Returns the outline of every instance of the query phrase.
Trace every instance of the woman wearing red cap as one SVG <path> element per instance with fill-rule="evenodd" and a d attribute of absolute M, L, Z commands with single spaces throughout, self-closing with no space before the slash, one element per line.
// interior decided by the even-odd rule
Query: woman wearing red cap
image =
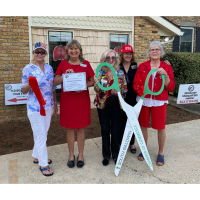
<path fill-rule="evenodd" d="M 156 96 L 152 95 L 147 95 L 145 96 L 139 117 L 139 121 L 144 138 L 146 144 L 147 146 L 148 135 L 149 119 L 151 114 L 151 124 L 152 128 L 158 130 L 158 143 L 159 147 L 157 160 L 156 165 L 160 166 L 164 165 L 164 155 L 163 151 L 166 138 L 165 126 L 166 116 L 166 105 L 168 102 L 168 91 L 173 91 L 175 86 L 174 77 L 172 67 L 161 60 L 161 58 L 165 53 L 159 41 L 152 41 L 147 52 L 147 56 L 151 59 L 150 60 L 141 64 L 138 69 L 134 79 L 133 86 L 138 95 L 136 99 L 138 102 L 143 92 L 142 88 L 145 82 L 147 76 L 150 71 L 155 68 L 158 68 L 157 72 L 154 72 L 150 78 L 149 83 L 149 89 L 157 93 L 160 89 L 162 84 L 162 80 L 161 75 L 165 75 L 165 84 L 163 92 L 159 95 Z M 141 152 L 137 158 L 143 162 L 144 158 Z"/>
<path fill-rule="evenodd" d="M 137 102 L 136 103 L 136 98 L 137 94 L 136 93 L 133 89 L 133 82 L 137 69 L 137 62 L 135 62 L 134 54 L 132 46 L 128 45 L 125 45 L 121 48 L 120 53 L 120 69 L 123 70 L 124 73 L 126 78 L 127 86 L 128 91 L 127 92 L 124 101 L 125 99 L 125 102 L 132 106 L 134 106 Z M 124 132 L 126 124 L 127 118 L 126 114 L 123 110 L 121 123 L 120 130 L 120 139 L 122 143 L 122 141 Z M 133 132 L 133 134 L 130 143 L 130 149 L 131 153 L 135 154 L 136 152 L 136 148 L 134 145 L 135 140 L 135 136 Z"/>

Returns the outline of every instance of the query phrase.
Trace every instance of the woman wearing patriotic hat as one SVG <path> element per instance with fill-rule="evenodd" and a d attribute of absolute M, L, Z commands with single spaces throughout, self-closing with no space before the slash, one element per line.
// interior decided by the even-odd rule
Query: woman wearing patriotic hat
<path fill-rule="evenodd" d="M 131 45 L 125 45 L 121 48 L 120 53 L 120 69 L 123 70 L 124 73 L 126 78 L 127 86 L 128 91 L 127 92 L 124 101 L 125 99 L 125 102 L 132 106 L 134 106 L 137 102 L 136 103 L 136 98 L 137 94 L 136 93 L 133 89 L 133 83 L 134 77 L 136 73 L 137 69 L 137 62 L 135 62 L 134 54 L 133 49 Z M 122 143 L 122 141 L 124 132 L 126 124 L 127 118 L 126 114 L 123 110 L 122 115 L 120 130 L 120 139 Z M 133 134 L 130 143 L 130 149 L 131 153 L 135 154 L 136 152 L 136 147 L 134 146 L 135 140 L 135 136 L 133 132 Z"/>
<path fill-rule="evenodd" d="M 54 75 L 52 67 L 44 62 L 44 59 L 47 54 L 47 48 L 45 44 L 38 41 L 34 46 L 32 54 L 34 58 L 31 63 L 24 67 L 23 72 L 21 91 L 25 94 L 29 92 L 27 100 L 27 114 L 33 131 L 34 145 L 32 156 L 34 157 L 33 163 L 40 165 L 40 170 L 44 176 L 49 176 L 53 175 L 53 172 L 48 165 L 52 163 L 52 159 L 48 159 L 47 147 L 46 145 L 48 130 L 49 130 L 52 113 L 52 109 L 54 110 L 52 114 L 56 115 L 58 111 L 56 97 L 56 88 L 53 83 Z M 41 107 L 40 103 L 41 98 L 44 103 L 45 117 L 40 114 Z M 34 79 L 35 81 L 34 86 L 32 80 Z M 36 87 L 39 90 L 35 90 Z"/>

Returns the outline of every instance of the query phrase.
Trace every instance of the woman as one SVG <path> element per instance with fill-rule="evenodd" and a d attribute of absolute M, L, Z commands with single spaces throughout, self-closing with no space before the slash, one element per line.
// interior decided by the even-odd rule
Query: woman
<path fill-rule="evenodd" d="M 141 64 L 140 65 L 136 73 L 133 84 L 134 89 L 138 95 L 136 99 L 138 102 L 143 92 L 143 87 L 147 76 L 150 71 L 155 68 L 158 68 L 157 72 L 154 72 L 150 78 L 148 86 L 155 92 L 157 92 L 161 89 L 162 81 L 161 75 L 165 75 L 165 86 L 163 92 L 159 95 L 156 96 L 152 95 L 146 95 L 144 99 L 142 108 L 139 117 L 139 121 L 144 138 L 146 144 L 147 146 L 148 134 L 147 128 L 149 127 L 149 119 L 151 115 L 152 128 L 158 130 L 158 143 L 159 147 L 157 160 L 156 165 L 160 166 L 164 165 L 164 155 L 163 151 L 166 138 L 165 126 L 166 116 L 166 105 L 168 102 L 168 91 L 173 91 L 175 87 L 174 77 L 172 67 L 159 59 L 165 54 L 161 45 L 159 41 L 152 41 L 147 52 L 147 56 L 151 59 L 150 60 Z M 138 157 L 139 160 L 145 160 L 141 152 Z"/>
<path fill-rule="evenodd" d="M 32 156 L 34 157 L 34 163 L 38 163 L 40 166 L 40 170 L 44 176 L 49 176 L 53 175 L 53 171 L 50 168 L 48 164 L 51 164 L 52 162 L 48 157 L 47 148 L 46 146 L 47 136 L 51 120 L 52 112 L 52 108 L 54 108 L 54 115 L 56 115 L 58 111 L 56 97 L 56 88 L 53 84 L 54 75 L 53 74 L 53 70 L 51 66 L 45 63 L 44 64 L 44 59 L 47 54 L 47 49 L 46 45 L 38 41 L 34 46 L 32 54 L 34 58 L 32 62 L 23 68 L 22 74 L 23 72 L 21 91 L 25 94 L 29 92 L 27 100 L 27 114 L 30 121 L 33 132 L 34 140 L 34 145 L 33 152 Z M 29 77 L 31 76 L 36 77 L 42 95 L 47 104 L 44 107 L 46 112 L 46 116 L 40 116 L 40 106 L 36 96 L 29 84 Z"/>
<path fill-rule="evenodd" d="M 87 90 L 70 92 L 63 92 L 62 88 L 60 103 L 60 125 L 66 128 L 67 132 L 67 138 L 69 153 L 69 159 L 67 164 L 69 168 L 74 168 L 75 164 L 74 148 L 75 136 L 74 130 L 77 129 L 77 140 L 79 152 L 79 156 L 77 158 L 77 167 L 81 168 L 84 166 L 84 162 L 83 153 L 84 149 L 85 137 L 84 128 L 90 125 L 91 122 L 90 117 L 90 100 L 88 88 Z M 90 87 L 94 85 L 94 72 L 89 62 L 83 58 L 82 48 L 80 44 L 77 40 L 72 39 L 68 43 L 66 47 L 66 59 L 61 61 L 60 65 L 58 67 L 54 81 L 54 85 L 60 85 L 63 81 L 62 74 L 67 73 L 73 73 L 86 72 L 86 77 L 87 87 Z"/>
<path fill-rule="evenodd" d="M 118 157 L 120 142 L 120 126 L 122 111 L 117 94 L 117 92 L 114 88 L 108 91 L 104 91 L 99 88 L 96 83 L 94 88 L 97 94 L 95 98 L 94 103 L 97 108 L 101 127 L 102 143 L 102 150 L 103 160 L 102 162 L 104 166 L 108 166 L 111 155 L 115 163 L 116 163 Z M 111 64 L 114 68 L 116 72 L 118 77 L 118 81 L 121 93 L 123 98 L 127 90 L 127 86 L 125 78 L 123 71 L 119 69 L 119 61 L 118 54 L 113 50 L 108 50 L 103 53 L 101 57 L 100 62 L 107 62 Z M 99 72 L 99 81 L 104 87 L 108 87 L 112 85 L 113 81 L 113 74 L 110 68 L 104 65 Z M 111 132 L 111 147 L 110 144 L 110 130 Z"/>
<path fill-rule="evenodd" d="M 132 106 L 135 106 L 136 102 L 137 104 L 136 98 L 137 94 L 133 89 L 133 82 L 137 69 L 138 64 L 139 63 L 135 62 L 134 54 L 132 46 L 128 45 L 125 45 L 121 48 L 120 53 L 120 69 L 123 70 L 124 73 L 126 78 L 127 86 L 128 91 L 127 91 L 125 99 L 126 103 L 127 103 Z M 120 131 L 120 137 L 121 143 L 122 141 L 127 120 L 127 118 L 126 114 L 123 110 L 122 115 L 122 117 Z M 135 136 L 133 132 L 133 134 L 130 143 L 130 149 L 131 153 L 135 154 L 136 152 L 136 147 L 134 146 L 135 140 Z M 165 59 L 165 63 L 170 65 L 170 63 L 166 60 Z"/>
<path fill-rule="evenodd" d="M 135 62 L 134 54 L 132 46 L 129 45 L 125 45 L 121 48 L 120 53 L 120 69 L 123 70 L 124 73 L 126 78 L 127 86 L 128 91 L 127 91 L 125 99 L 124 98 L 125 102 L 134 107 L 137 102 L 136 103 L 136 98 L 137 94 L 136 93 L 133 89 L 133 82 L 137 68 L 137 62 Z M 120 130 L 120 137 L 121 143 L 122 141 L 127 120 L 126 112 L 122 111 L 122 116 Z M 130 143 L 130 149 L 131 153 L 135 154 L 136 152 L 136 147 L 134 146 L 135 140 L 135 136 L 133 132 L 133 134 Z"/>

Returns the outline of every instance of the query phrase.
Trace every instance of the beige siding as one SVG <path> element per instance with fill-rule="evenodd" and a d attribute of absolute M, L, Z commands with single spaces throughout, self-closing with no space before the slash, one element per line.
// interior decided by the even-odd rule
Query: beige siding
<path fill-rule="evenodd" d="M 47 30 L 42 28 L 36 29 L 37 28 L 33 28 L 31 29 L 32 39 L 32 50 L 34 45 L 36 42 L 42 42 L 47 45 L 47 49 L 48 49 L 47 34 Z M 46 55 L 45 60 L 45 62 L 48 63 L 48 58 Z"/>
<path fill-rule="evenodd" d="M 84 59 L 88 60 L 90 63 L 94 71 L 94 73 L 100 61 L 100 58 L 103 52 L 109 48 L 109 34 L 112 33 L 121 33 L 119 32 L 98 31 L 84 30 L 73 30 L 74 32 L 74 39 L 78 40 L 82 46 Z M 45 28 L 32 28 L 32 47 L 37 42 L 41 42 L 45 43 L 48 48 L 47 37 L 47 29 Z M 91 88 L 89 88 L 91 103 L 91 108 L 94 108 L 93 101 L 95 97 L 95 92 L 92 86 Z M 44 61 L 48 63 L 48 57 L 46 57 Z M 70 30 L 65 30 L 68 31 Z"/>
<path fill-rule="evenodd" d="M 109 48 L 109 32 L 97 31 L 88 31 L 76 30 L 78 31 L 74 31 L 74 39 L 78 40 L 82 46 L 83 50 L 83 55 L 85 59 L 89 61 L 94 71 L 94 73 L 100 61 L 101 54 L 106 50 Z M 95 97 L 95 92 L 92 86 L 91 88 L 89 88 L 91 103 L 91 108 L 94 108 L 93 102 Z"/>

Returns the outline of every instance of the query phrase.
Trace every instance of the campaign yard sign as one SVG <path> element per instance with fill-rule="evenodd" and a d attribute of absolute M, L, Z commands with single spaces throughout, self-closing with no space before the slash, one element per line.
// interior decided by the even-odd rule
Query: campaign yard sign
<path fill-rule="evenodd" d="M 200 102 L 200 84 L 181 84 L 180 86 L 179 84 L 179 89 L 177 101 L 177 104 L 181 104 L 196 103 Z"/>
<path fill-rule="evenodd" d="M 26 104 L 27 102 L 27 98 L 28 94 L 23 94 L 21 91 L 21 83 L 17 84 L 4 84 L 5 88 L 5 105 L 11 105 Z"/>

